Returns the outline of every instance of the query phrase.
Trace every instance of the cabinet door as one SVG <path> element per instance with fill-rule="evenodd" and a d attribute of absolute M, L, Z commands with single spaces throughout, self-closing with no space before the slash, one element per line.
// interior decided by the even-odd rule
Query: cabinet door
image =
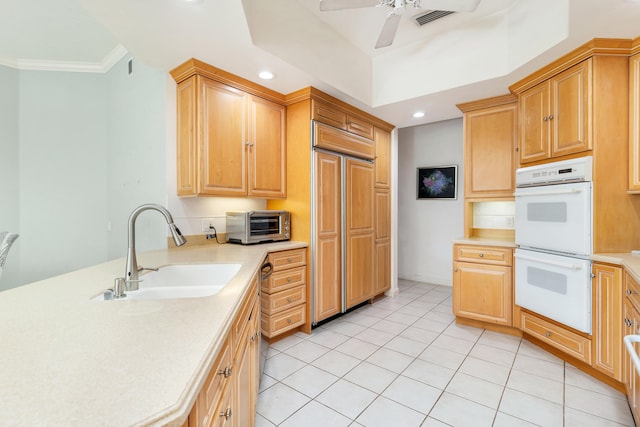
<path fill-rule="evenodd" d="M 476 263 L 454 262 L 453 267 L 453 305 L 454 315 L 499 324 L 512 326 L 512 319 L 513 294 L 512 289 L 512 267 L 489 265 Z"/>
<path fill-rule="evenodd" d="M 245 108 L 246 96 L 242 91 L 208 79 L 203 78 L 202 82 L 200 108 L 202 132 L 201 151 L 202 173 L 200 178 L 201 194 L 228 196 L 247 196 L 245 147 L 246 137 Z"/>
<path fill-rule="evenodd" d="M 391 260 L 390 240 L 386 239 L 381 241 L 376 241 L 375 246 L 375 252 L 376 256 L 375 263 L 375 272 L 374 295 L 378 295 L 388 291 L 391 287 L 391 264 L 390 260 Z"/>
<path fill-rule="evenodd" d="M 390 272 L 391 268 L 390 243 L 390 209 L 391 207 L 389 190 L 375 188 L 375 272 L 374 295 L 378 295 L 390 289 L 391 285 L 391 276 Z"/>
<path fill-rule="evenodd" d="M 625 346 L 624 345 L 622 358 L 623 366 L 622 381 L 625 385 L 628 400 L 632 410 L 634 410 L 635 394 L 634 392 L 635 388 L 635 369 L 630 356 Z M 636 311 L 630 301 L 625 298 L 623 306 L 624 314 L 623 336 L 636 334 L 637 327 L 635 325 L 635 321 L 637 317 Z"/>
<path fill-rule="evenodd" d="M 180 196 L 188 196 L 197 194 L 196 152 L 197 134 L 197 112 L 196 103 L 198 87 L 197 76 L 193 76 L 188 79 L 180 83 L 177 88 L 177 149 L 176 153 L 177 163 L 177 194 Z"/>
<path fill-rule="evenodd" d="M 517 104 L 513 103 L 465 113 L 464 119 L 465 137 L 464 141 L 465 183 L 465 198 L 482 197 L 513 197 L 516 162 L 515 148 L 517 141 Z"/>
<path fill-rule="evenodd" d="M 629 94 L 630 100 L 630 119 L 629 123 L 630 127 L 629 144 L 629 190 L 635 192 L 640 192 L 640 53 L 631 57 L 629 62 L 630 70 Z"/>
<path fill-rule="evenodd" d="M 254 426 L 257 395 L 258 393 L 259 379 L 257 371 L 259 371 L 259 360 L 256 353 L 259 350 L 257 338 L 257 322 L 259 317 L 260 307 L 257 298 L 253 298 L 254 302 L 249 319 L 244 320 L 249 323 L 238 340 L 238 348 L 236 349 L 235 366 L 235 376 L 234 395 L 232 403 L 233 424 L 237 426 Z"/>
<path fill-rule="evenodd" d="M 553 158 L 563 155 L 577 153 L 591 149 L 590 125 L 591 121 L 590 113 L 591 109 L 591 60 L 587 60 L 574 66 L 559 74 L 550 80 L 552 101 L 551 113 L 548 120 L 552 127 L 552 139 L 553 143 L 551 154 Z"/>
<path fill-rule="evenodd" d="M 622 339 L 622 303 L 623 299 L 622 290 L 622 268 L 598 264 L 594 264 L 593 269 L 594 277 L 592 289 L 593 295 L 593 329 L 592 340 L 594 357 L 593 362 L 593 367 L 620 381 L 622 368 L 621 351 L 623 346 Z"/>
<path fill-rule="evenodd" d="M 549 82 L 544 82 L 522 93 L 519 97 L 519 133 L 520 137 L 519 156 L 519 160 L 521 164 L 546 159 L 550 157 L 550 129 L 548 125 L 548 119 L 550 106 Z"/>
<path fill-rule="evenodd" d="M 254 96 L 249 96 L 249 124 L 247 145 L 248 153 L 248 164 L 249 182 L 248 195 L 253 197 L 276 198 L 284 198 L 286 194 L 286 173 L 285 118 L 285 107 L 270 101 Z"/>
<path fill-rule="evenodd" d="M 375 176 L 375 184 L 376 188 L 390 188 L 390 182 L 391 136 L 390 132 L 376 128 L 374 129 L 375 151 L 375 158 L 374 162 Z"/>
<path fill-rule="evenodd" d="M 315 152 L 315 228 L 314 232 L 316 244 L 314 256 L 314 316 L 313 321 L 318 322 L 339 313 L 341 309 L 341 295 L 342 269 L 341 265 L 342 249 L 341 228 L 342 230 L 341 205 L 341 157 L 334 155 Z"/>
<path fill-rule="evenodd" d="M 374 257 L 374 241 L 375 237 L 374 224 L 374 180 L 373 167 L 370 163 L 348 158 L 345 161 L 345 197 L 346 201 L 345 222 L 346 256 L 345 260 L 346 270 L 346 307 L 350 308 L 373 297 L 374 269 L 373 261 Z"/>

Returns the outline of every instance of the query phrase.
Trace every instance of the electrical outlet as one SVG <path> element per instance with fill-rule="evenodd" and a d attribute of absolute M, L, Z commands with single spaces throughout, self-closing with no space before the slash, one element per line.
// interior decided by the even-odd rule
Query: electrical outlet
<path fill-rule="evenodd" d="M 209 233 L 213 233 L 213 228 L 212 230 L 211 226 L 215 227 L 214 220 L 213 218 L 207 218 L 202 220 L 202 226 L 201 231 L 204 232 Z"/>

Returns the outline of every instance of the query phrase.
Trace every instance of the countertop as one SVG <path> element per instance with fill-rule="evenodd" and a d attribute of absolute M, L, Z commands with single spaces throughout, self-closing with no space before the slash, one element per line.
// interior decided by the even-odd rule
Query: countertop
<path fill-rule="evenodd" d="M 243 266 L 224 289 L 214 296 L 190 299 L 91 301 L 93 297 L 112 287 L 114 278 L 123 276 L 125 263 L 123 258 L 5 291 L 0 294 L 0 426 L 129 426 L 180 425 L 186 418 L 204 381 L 252 277 L 268 252 L 306 247 L 306 242 L 281 242 L 251 246 L 211 244 L 138 253 L 138 264 L 147 267 L 180 264 L 239 262 Z"/>

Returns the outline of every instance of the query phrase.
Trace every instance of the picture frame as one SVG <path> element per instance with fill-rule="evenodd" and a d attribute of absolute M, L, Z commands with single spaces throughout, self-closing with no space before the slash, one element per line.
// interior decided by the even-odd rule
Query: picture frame
<path fill-rule="evenodd" d="M 448 165 L 446 166 L 424 167 L 417 167 L 416 199 L 421 200 L 457 200 L 457 165 Z"/>

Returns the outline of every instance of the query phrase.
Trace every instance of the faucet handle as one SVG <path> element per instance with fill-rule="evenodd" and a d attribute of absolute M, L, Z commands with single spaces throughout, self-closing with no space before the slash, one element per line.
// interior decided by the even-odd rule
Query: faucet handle
<path fill-rule="evenodd" d="M 123 277 L 119 277 L 119 278 L 114 279 L 114 285 L 112 297 L 113 299 L 117 299 L 126 297 L 126 293 L 124 292 L 125 288 L 126 281 Z"/>

